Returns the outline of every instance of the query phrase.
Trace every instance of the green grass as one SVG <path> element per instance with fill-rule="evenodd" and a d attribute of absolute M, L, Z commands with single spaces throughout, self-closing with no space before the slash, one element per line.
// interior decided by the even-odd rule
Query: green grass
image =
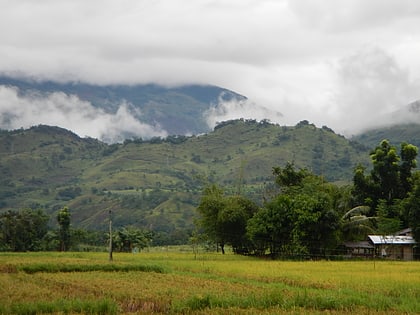
<path fill-rule="evenodd" d="M 65 300 L 59 300 L 50 302 L 44 301 L 29 303 L 17 303 L 8 307 L 0 306 L 0 314 L 14 314 L 21 315 L 62 313 L 69 314 L 79 313 L 80 314 L 92 314 L 109 315 L 118 313 L 118 305 L 113 301 L 108 300 L 96 300 L 92 301 L 74 300 L 69 301 Z"/>
<path fill-rule="evenodd" d="M 1 313 L 10 314 L 28 314 L 53 313 L 75 313 L 108 314 L 121 313 L 186 314 L 287 314 L 292 313 L 319 314 L 323 313 L 338 314 L 418 314 L 420 310 L 420 262 L 382 261 L 314 261 L 297 262 L 264 260 L 230 254 L 222 255 L 217 253 L 178 251 L 167 248 L 156 248 L 150 252 L 135 254 L 114 253 L 114 262 L 108 262 L 106 253 L 24 253 L 20 254 L 0 253 L 0 297 Z M 98 300 L 98 304 L 91 303 Z"/>
<path fill-rule="evenodd" d="M 127 265 L 105 264 L 90 264 L 86 265 L 80 264 L 75 265 L 73 264 L 61 264 L 43 263 L 38 264 L 32 264 L 19 266 L 15 271 L 22 271 L 26 273 L 31 274 L 39 272 L 49 273 L 68 272 L 90 272 L 94 271 L 107 272 L 127 272 L 131 271 L 142 272 L 152 272 L 163 273 L 165 269 L 161 266 L 153 265 L 143 265 L 133 264 Z"/>

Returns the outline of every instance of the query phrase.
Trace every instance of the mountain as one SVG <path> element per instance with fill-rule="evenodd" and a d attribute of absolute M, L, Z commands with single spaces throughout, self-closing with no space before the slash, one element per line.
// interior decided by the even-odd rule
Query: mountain
<path fill-rule="evenodd" d="M 107 144 L 91 138 L 81 138 L 69 131 L 61 128 L 41 125 L 27 129 L 0 132 L 0 211 L 25 208 L 41 208 L 52 215 L 52 225 L 57 211 L 66 205 L 72 212 L 72 224 L 76 227 L 95 229 L 106 229 L 108 214 L 112 209 L 114 226 L 134 225 L 153 229 L 161 238 L 161 242 L 179 240 L 185 242 L 193 227 L 193 218 L 204 184 L 211 182 L 218 183 L 232 193 L 241 192 L 261 204 L 268 187 L 273 186 L 272 167 L 283 166 L 289 161 L 293 161 L 297 167 L 305 167 L 326 177 L 329 181 L 350 182 L 353 168 L 357 163 L 369 164 L 368 148 L 334 133 L 328 127 L 318 128 L 306 121 L 290 127 L 271 124 L 266 121 L 245 120 L 241 119 L 221 123 L 210 133 L 198 136 L 170 136 L 164 139 L 160 138 L 128 140 L 121 144 Z"/>
<path fill-rule="evenodd" d="M 364 131 L 364 132 L 356 136 L 352 137 L 352 141 L 353 140 L 372 148 L 376 147 L 383 139 L 388 139 L 392 145 L 399 147 L 402 142 L 406 142 L 415 145 L 420 148 L 420 124 L 413 124 L 401 124 L 380 128 L 376 128 Z"/>
<path fill-rule="evenodd" d="M 40 95 L 46 95 L 59 92 L 77 96 L 80 100 L 89 102 L 94 106 L 102 109 L 108 113 L 116 113 L 120 105 L 125 102 L 130 105 L 131 112 L 135 118 L 144 123 L 149 123 L 157 124 L 169 134 L 181 135 L 205 133 L 211 131 L 205 119 L 204 114 L 211 106 L 217 106 L 220 101 L 229 101 L 233 99 L 242 100 L 247 98 L 227 89 L 209 85 L 190 85 L 170 88 L 153 84 L 141 85 L 95 85 L 78 82 L 61 83 L 52 81 L 44 81 L 14 78 L 5 76 L 0 76 L 0 86 L 17 87 L 21 96 Z"/>

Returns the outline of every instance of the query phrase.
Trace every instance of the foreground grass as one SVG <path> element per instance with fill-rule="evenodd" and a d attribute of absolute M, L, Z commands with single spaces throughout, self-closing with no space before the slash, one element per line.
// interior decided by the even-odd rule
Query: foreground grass
<path fill-rule="evenodd" d="M 420 262 L 361 261 L 347 262 L 316 261 L 292 262 L 263 260 L 233 255 L 180 253 L 165 250 L 138 254 L 114 254 L 114 263 L 108 262 L 106 253 L 42 253 L 0 254 L 0 314 L 43 314 L 50 313 L 79 314 L 164 313 L 223 314 L 322 314 L 345 314 L 349 313 L 366 314 L 420 314 Z"/>

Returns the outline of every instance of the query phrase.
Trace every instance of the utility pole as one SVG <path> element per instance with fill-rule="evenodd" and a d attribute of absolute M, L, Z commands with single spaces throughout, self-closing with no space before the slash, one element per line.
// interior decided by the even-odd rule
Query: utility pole
<path fill-rule="evenodd" d="M 109 261 L 111 262 L 113 261 L 112 250 L 112 218 L 112 212 L 113 211 L 109 210 Z"/>

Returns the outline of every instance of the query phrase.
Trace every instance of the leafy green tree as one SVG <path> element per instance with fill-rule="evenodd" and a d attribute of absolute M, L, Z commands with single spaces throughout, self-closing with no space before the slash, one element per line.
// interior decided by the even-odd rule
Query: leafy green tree
<path fill-rule="evenodd" d="M 249 235 L 259 253 L 263 253 L 267 249 L 272 256 L 285 255 L 300 255 L 304 254 L 317 255 L 326 255 L 337 245 L 339 224 L 339 217 L 334 207 L 337 203 L 335 199 L 337 193 L 331 184 L 326 183 L 323 178 L 315 175 L 304 169 L 296 170 L 292 164 L 287 164 L 285 168 L 275 168 L 273 173 L 277 176 L 276 181 L 281 187 L 281 193 L 272 200 L 266 203 L 263 208 L 250 219 L 247 227 Z"/>
<path fill-rule="evenodd" d="M 255 248 L 255 253 L 258 255 L 264 255 L 268 249 L 270 255 L 274 257 L 279 255 L 284 247 L 291 242 L 291 238 L 293 227 L 293 223 L 292 218 L 293 214 L 292 203 L 292 199 L 287 195 L 281 194 L 268 203 L 263 207 L 248 221 L 247 228 L 247 232 L 249 237 L 253 243 Z"/>
<path fill-rule="evenodd" d="M 411 144 L 403 143 L 401 145 L 400 155 L 398 155 L 395 147 L 390 145 L 389 140 L 384 140 L 371 152 L 372 168 L 371 173 L 365 176 L 365 167 L 359 166 L 355 169 L 353 181 L 354 185 L 353 193 L 355 202 L 355 206 L 362 205 L 366 205 L 370 207 L 370 216 L 376 216 L 379 204 L 383 208 L 383 201 L 389 206 L 395 203 L 399 200 L 406 198 L 412 187 L 413 180 L 412 177 L 412 171 L 416 166 L 416 159 L 418 152 L 417 147 Z"/>
<path fill-rule="evenodd" d="M 400 177 L 401 185 L 400 198 L 406 197 L 408 193 L 413 189 L 413 183 L 414 179 L 412 175 L 412 170 L 416 168 L 417 164 L 416 160 L 418 153 L 418 148 L 412 144 L 402 143 L 401 146 L 401 151 L 400 156 L 401 154 Z"/>
<path fill-rule="evenodd" d="M 376 233 L 383 235 L 393 234 L 397 231 L 401 230 L 402 226 L 402 222 L 401 219 L 403 211 L 402 207 L 402 203 L 400 199 L 396 199 L 393 204 L 389 204 L 384 200 L 380 200 L 377 209 L 377 226 Z"/>
<path fill-rule="evenodd" d="M 69 210 L 66 206 L 60 210 L 59 211 L 57 215 L 57 221 L 59 225 L 60 250 L 61 251 L 67 251 L 69 248 L 71 239 L 70 236 L 70 231 L 71 215 Z"/>
<path fill-rule="evenodd" d="M 368 208 L 371 214 L 372 213 L 371 209 L 374 207 L 372 199 L 374 195 L 374 189 L 371 183 L 370 177 L 365 175 L 366 168 L 365 166 L 358 164 L 354 170 L 353 183 L 352 193 L 353 197 L 353 204 L 355 207 L 363 205 L 367 206 L 367 210 Z"/>
<path fill-rule="evenodd" d="M 224 247 L 226 243 L 225 235 L 222 228 L 220 227 L 218 217 L 220 212 L 221 213 L 225 206 L 225 202 L 224 193 L 222 189 L 215 184 L 205 187 L 199 206 L 198 205 L 197 210 L 200 215 L 199 223 L 210 240 L 221 246 L 222 252 L 224 254 Z"/>
<path fill-rule="evenodd" d="M 384 200 L 390 205 L 394 199 L 398 197 L 398 187 L 400 182 L 399 177 L 399 164 L 400 158 L 395 147 L 391 146 L 387 140 L 383 140 L 377 148 L 371 153 L 371 157 L 373 168 L 371 175 L 372 181 L 374 186 L 376 206 L 379 200 Z"/>
<path fill-rule="evenodd" d="M 319 191 L 318 192 L 309 194 L 305 193 L 299 194 L 294 197 L 293 211 L 294 225 L 292 233 L 293 237 L 293 244 L 297 245 L 301 248 L 306 250 L 310 255 L 323 256 L 330 254 L 337 245 L 338 240 L 339 222 L 339 217 L 337 212 L 332 207 L 331 197 L 325 192 Z"/>
<path fill-rule="evenodd" d="M 420 241 L 420 172 L 417 172 L 414 178 L 413 183 L 413 187 L 407 198 L 403 202 L 404 212 L 404 216 L 408 226 L 412 228 L 413 234 L 414 239 L 418 242 Z"/>
<path fill-rule="evenodd" d="M 297 170 L 296 169 L 293 163 L 288 162 L 284 168 L 278 167 L 273 167 L 273 174 L 276 176 L 275 181 L 277 185 L 283 188 L 289 188 L 299 186 L 301 186 L 304 178 L 310 175 L 309 171 L 305 169 L 301 169 Z"/>
<path fill-rule="evenodd" d="M 132 226 L 128 226 L 121 229 L 113 233 L 113 245 L 116 250 L 124 252 L 132 252 L 136 248 L 140 250 L 150 245 L 152 240 L 152 236 L 151 232 L 140 229 Z"/>
<path fill-rule="evenodd" d="M 70 245 L 69 249 L 78 251 L 83 250 L 89 250 L 96 247 L 103 247 L 107 242 L 107 233 L 100 231 L 88 230 L 81 228 L 70 228 Z M 55 237 L 58 243 L 59 236 Z M 59 246 L 54 247 L 59 249 Z"/>
<path fill-rule="evenodd" d="M 231 245 L 234 252 L 240 254 L 245 254 L 251 252 L 250 242 L 247 236 L 246 230 L 247 222 L 258 210 L 258 206 L 252 201 L 241 196 L 231 196 L 226 198 L 224 208 L 219 212 L 217 220 L 218 224 L 218 229 L 222 235 L 221 235 L 227 244 Z"/>
<path fill-rule="evenodd" d="M 246 231 L 247 222 L 253 215 L 258 210 L 258 206 L 250 200 L 241 196 L 225 196 L 223 190 L 214 184 L 205 188 L 201 201 L 197 209 L 200 215 L 199 223 L 210 240 L 221 246 L 222 253 L 225 253 L 224 245 L 231 245 L 234 253 L 247 253 L 251 251 L 250 244 Z"/>
<path fill-rule="evenodd" d="M 0 250 L 17 251 L 37 251 L 43 249 L 43 239 L 48 230 L 48 223 L 49 217 L 41 210 L 24 209 L 19 211 L 9 211 L 0 215 Z"/>

